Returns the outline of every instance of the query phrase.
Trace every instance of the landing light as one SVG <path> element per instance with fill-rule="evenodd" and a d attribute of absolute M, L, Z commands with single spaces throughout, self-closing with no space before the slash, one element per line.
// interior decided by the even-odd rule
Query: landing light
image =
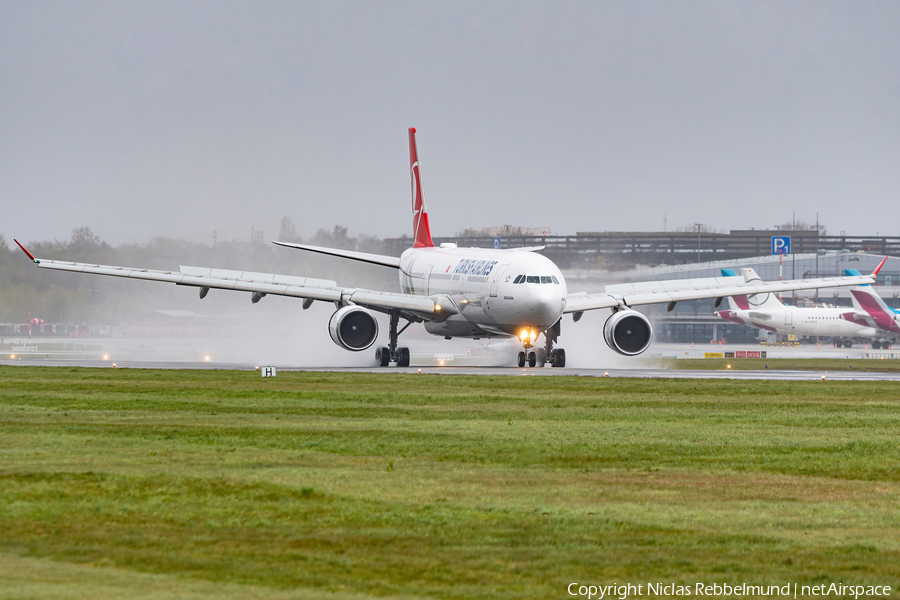
<path fill-rule="evenodd" d="M 534 329 L 530 330 L 525 328 L 520 331 L 518 338 L 524 343 L 532 343 L 537 339 L 538 334 Z"/>
<path fill-rule="evenodd" d="M 103 360 L 107 360 L 109 359 L 108 355 L 104 355 L 103 358 Z"/>
<path fill-rule="evenodd" d="M 442 307 L 438 304 L 436 304 L 434 308 L 435 312 L 443 310 L 442 309 Z"/>
<path fill-rule="evenodd" d="M 17 357 L 15 356 L 17 355 L 14 354 L 10 355 L 11 360 L 12 359 L 14 359 Z"/>
<path fill-rule="evenodd" d="M 209 362 L 211 359 L 211 357 L 207 355 L 207 356 L 204 357 L 204 361 Z"/>

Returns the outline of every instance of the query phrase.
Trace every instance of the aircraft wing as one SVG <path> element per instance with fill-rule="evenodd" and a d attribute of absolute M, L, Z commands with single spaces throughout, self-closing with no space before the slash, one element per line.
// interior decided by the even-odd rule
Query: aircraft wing
<path fill-rule="evenodd" d="M 181 266 L 178 271 L 169 271 L 62 261 L 36 258 L 16 241 L 19 245 L 39 268 L 171 283 L 200 288 L 203 297 L 211 289 L 233 290 L 254 293 L 254 303 L 266 295 L 276 295 L 346 304 L 355 304 L 383 311 L 393 309 L 411 312 L 418 316 L 440 321 L 457 312 L 449 298 L 441 295 L 428 296 L 340 287 L 333 281 L 275 274 L 185 266 Z"/>
<path fill-rule="evenodd" d="M 603 308 L 624 307 L 661 303 L 668 303 L 709 298 L 722 298 L 739 295 L 749 295 L 835 287 L 844 287 L 874 283 L 877 270 L 874 274 L 868 275 L 767 282 L 760 281 L 744 282 L 742 276 L 632 283 L 606 286 L 606 293 L 590 294 L 569 294 L 564 313 L 576 313 Z"/>

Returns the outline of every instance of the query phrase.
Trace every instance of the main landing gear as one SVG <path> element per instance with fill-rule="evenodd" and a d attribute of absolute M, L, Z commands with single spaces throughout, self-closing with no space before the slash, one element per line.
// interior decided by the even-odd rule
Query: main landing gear
<path fill-rule="evenodd" d="M 534 346 L 534 342 L 537 336 L 531 334 L 534 332 L 523 332 L 520 338 L 525 346 L 525 350 L 518 353 L 517 361 L 518 367 L 524 367 L 527 363 L 529 367 L 539 366 L 543 367 L 545 363 L 550 363 L 554 367 L 565 367 L 566 361 L 566 354 L 564 349 L 560 348 L 553 348 L 554 344 L 558 339 L 561 329 L 561 320 L 543 332 L 545 337 L 545 347 L 537 349 L 537 351 L 531 350 Z"/>
<path fill-rule="evenodd" d="M 376 349 L 375 357 L 381 367 L 387 367 L 392 362 L 396 363 L 398 367 L 408 367 L 410 363 L 410 353 L 407 347 L 398 348 L 398 340 L 399 336 L 414 321 L 409 321 L 398 331 L 400 312 L 393 309 L 390 313 L 389 347 L 380 347 Z"/>

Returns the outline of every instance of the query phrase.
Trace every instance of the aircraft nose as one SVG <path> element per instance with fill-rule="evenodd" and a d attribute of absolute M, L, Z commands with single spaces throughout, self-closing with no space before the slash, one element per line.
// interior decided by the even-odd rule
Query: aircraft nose
<path fill-rule="evenodd" d="M 535 326 L 545 329 L 553 325 L 561 317 L 564 306 L 564 294 L 560 294 L 558 286 L 548 285 L 542 285 L 539 290 L 535 290 L 532 295 L 533 317 Z"/>

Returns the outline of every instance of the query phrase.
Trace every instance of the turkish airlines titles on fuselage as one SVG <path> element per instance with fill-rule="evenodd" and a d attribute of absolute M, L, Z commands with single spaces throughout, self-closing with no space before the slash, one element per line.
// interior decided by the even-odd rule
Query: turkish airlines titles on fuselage
<path fill-rule="evenodd" d="M 400 280 L 403 292 L 423 295 L 446 294 L 451 297 L 459 313 L 448 319 L 448 329 L 464 321 L 492 333 L 516 335 L 523 325 L 542 331 L 555 324 L 560 318 L 565 307 L 567 288 L 562 274 L 556 265 L 544 256 L 527 251 L 515 252 L 481 249 L 449 248 L 408 249 L 401 255 Z"/>

